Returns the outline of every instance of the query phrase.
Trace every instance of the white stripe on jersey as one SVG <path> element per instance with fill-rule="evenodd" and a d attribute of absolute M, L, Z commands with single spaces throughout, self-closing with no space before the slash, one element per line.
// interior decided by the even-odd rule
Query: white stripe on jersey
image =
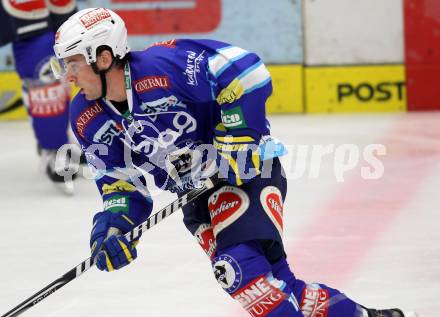
<path fill-rule="evenodd" d="M 252 91 L 265 85 L 272 79 L 269 72 L 263 63 L 261 61 L 256 64 L 250 67 L 241 74 L 238 77 L 244 89 L 245 94 L 252 92 Z"/>
<path fill-rule="evenodd" d="M 233 62 L 240 59 L 245 56 L 249 54 L 249 52 L 245 50 L 235 46 L 229 46 L 224 48 L 216 50 L 219 53 L 209 58 L 208 62 L 210 71 L 215 77 L 219 77 Z"/>

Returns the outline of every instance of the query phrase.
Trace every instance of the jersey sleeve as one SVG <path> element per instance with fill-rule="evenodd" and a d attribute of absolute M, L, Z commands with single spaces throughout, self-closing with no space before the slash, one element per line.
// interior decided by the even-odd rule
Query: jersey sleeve
<path fill-rule="evenodd" d="M 158 70 L 165 70 L 172 76 L 174 93 L 181 98 L 193 102 L 216 102 L 221 108 L 223 125 L 228 129 L 237 129 L 242 128 L 253 129 L 262 135 L 269 134 L 269 129 L 265 111 L 265 102 L 272 92 L 272 86 L 270 73 L 260 58 L 254 53 L 245 50 L 239 47 L 213 40 L 187 40 L 183 39 L 172 42 L 162 42 L 156 45 L 152 52 L 156 57 Z"/>
<path fill-rule="evenodd" d="M 263 161 L 286 154 L 286 150 L 283 144 L 270 135 L 270 126 L 266 116 L 266 103 L 272 92 L 272 81 L 270 73 L 258 55 L 236 46 L 214 41 L 212 46 L 216 46 L 215 50 L 208 59 L 208 71 L 215 85 L 215 99 L 220 108 L 221 122 L 220 130 L 224 128 L 226 135 L 240 136 L 245 138 L 251 136 L 259 146 L 260 159 Z"/>
<path fill-rule="evenodd" d="M 215 54 L 210 57 L 208 63 L 209 72 L 217 84 L 216 95 L 216 100 L 221 109 L 221 114 L 222 122 L 227 130 L 246 129 L 251 129 L 262 135 L 269 134 L 269 127 L 266 118 L 265 105 L 268 98 L 272 92 L 272 86 L 270 74 L 263 62 L 256 54 L 235 46 L 229 45 L 217 49 Z"/>
<path fill-rule="evenodd" d="M 95 181 L 103 202 L 103 210 L 115 213 L 124 213 L 132 222 L 133 226 L 142 223 L 151 214 L 153 203 L 146 186 L 146 182 L 142 174 L 133 168 L 128 167 L 124 159 L 123 150 L 123 145 L 121 141 L 117 139 L 117 135 L 122 132 L 118 131 L 119 127 L 106 113 L 103 108 L 99 103 L 95 103 L 84 106 L 85 98 L 78 97 L 73 100 L 71 107 L 71 127 L 86 157 L 89 166 L 93 172 Z"/>

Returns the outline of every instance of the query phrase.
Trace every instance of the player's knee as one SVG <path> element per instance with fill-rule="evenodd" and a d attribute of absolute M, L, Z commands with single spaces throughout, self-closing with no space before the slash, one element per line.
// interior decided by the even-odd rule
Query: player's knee
<path fill-rule="evenodd" d="M 218 251 L 218 255 L 213 262 L 213 269 L 215 277 L 222 288 L 243 306 L 251 315 L 266 316 L 302 316 L 299 311 L 299 307 L 289 287 L 284 281 L 274 278 L 271 271 L 271 265 L 267 260 L 258 244 L 250 242 L 236 245 L 232 247 Z"/>
<path fill-rule="evenodd" d="M 264 276 L 271 271 L 271 267 L 265 258 L 257 243 L 251 242 L 239 244 L 223 249 L 217 251 L 217 255 L 213 260 L 213 268 L 214 274 L 218 282 L 227 293 L 232 294 L 240 288 L 259 276 Z"/>

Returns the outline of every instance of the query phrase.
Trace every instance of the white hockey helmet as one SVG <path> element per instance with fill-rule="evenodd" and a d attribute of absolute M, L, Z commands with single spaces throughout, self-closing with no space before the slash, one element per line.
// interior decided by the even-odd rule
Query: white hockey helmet
<path fill-rule="evenodd" d="M 54 49 L 56 58 L 60 59 L 79 54 L 84 55 L 87 65 L 96 62 L 96 53 L 98 47 L 105 45 L 111 48 L 115 58 L 121 59 L 130 51 L 127 40 L 127 31 L 124 21 L 116 13 L 109 9 L 101 8 L 88 8 L 79 11 L 73 15 L 61 25 L 56 33 Z"/>

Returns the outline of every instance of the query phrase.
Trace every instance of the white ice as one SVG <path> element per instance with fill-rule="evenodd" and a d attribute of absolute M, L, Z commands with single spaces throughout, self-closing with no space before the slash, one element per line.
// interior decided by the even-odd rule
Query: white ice
<path fill-rule="evenodd" d="M 275 116 L 271 118 L 273 134 L 290 146 L 291 167 L 287 166 L 289 187 L 285 208 L 285 241 L 288 259 L 298 278 L 326 283 L 343 291 L 358 302 L 371 307 L 397 307 L 418 312 L 421 317 L 437 317 L 440 311 L 440 151 L 440 113 L 402 114 L 307 116 Z M 100 207 L 100 198 L 92 180 L 80 179 L 75 183 L 74 197 L 61 196 L 39 169 L 35 142 L 28 122 L 0 122 L 0 154 L 0 315 L 4 313 L 87 258 L 89 254 L 88 242 L 92 216 Z M 206 257 L 181 223 L 182 215 L 178 212 L 144 235 L 138 247 L 139 259 L 119 272 L 105 273 L 93 268 L 23 314 L 29 316 L 161 317 L 177 316 L 200 317 L 248 316 L 216 283 Z M 361 153 L 368 144 L 384 144 L 388 155 L 378 156 L 384 167 L 384 175 L 378 179 L 366 180 L 361 177 L 361 167 L 371 167 Z M 316 152 L 311 159 L 311 150 L 320 150 L 316 145 L 332 150 L 319 161 Z M 168 194 L 158 195 L 156 209 L 168 203 L 173 198 Z M 353 169 L 343 172 L 344 162 L 348 163 L 357 163 Z M 305 162 L 306 169 L 302 172 L 299 162 Z M 355 156 L 357 148 L 360 152 L 358 164 Z"/>

